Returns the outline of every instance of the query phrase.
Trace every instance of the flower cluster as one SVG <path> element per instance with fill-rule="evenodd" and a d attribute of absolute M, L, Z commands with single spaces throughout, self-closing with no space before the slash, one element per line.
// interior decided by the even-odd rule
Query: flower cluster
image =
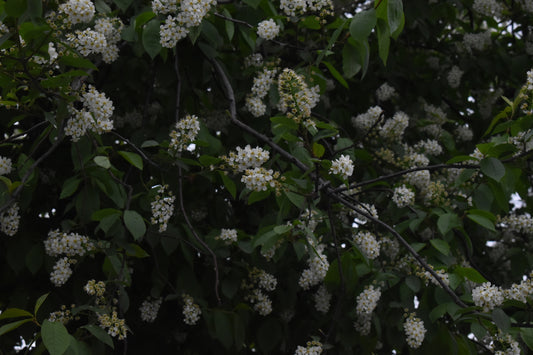
<path fill-rule="evenodd" d="M 273 39 L 279 34 L 280 28 L 273 19 L 270 19 L 262 21 L 258 24 L 257 35 L 262 38 L 264 39 L 271 40 Z"/>
<path fill-rule="evenodd" d="M 458 88 L 460 84 L 463 73 L 457 66 L 453 66 L 449 72 L 447 76 L 448 84 L 453 88 Z"/>
<path fill-rule="evenodd" d="M 409 124 L 409 116 L 403 112 L 399 111 L 390 119 L 386 120 L 382 127 L 380 129 L 379 134 L 383 139 L 391 141 L 401 141 L 404 133 Z M 370 121 L 361 124 L 367 125 L 371 120 L 375 119 L 371 117 Z"/>
<path fill-rule="evenodd" d="M 472 290 L 472 298 L 476 306 L 483 307 L 484 312 L 488 312 L 501 305 L 504 301 L 504 294 L 500 287 L 493 285 L 492 286 L 490 282 L 486 282 Z"/>
<path fill-rule="evenodd" d="M 357 320 L 354 324 L 357 331 L 364 335 L 368 335 L 370 331 L 371 321 L 371 317 L 373 312 L 376 307 L 379 300 L 381 296 L 381 292 L 380 287 L 376 288 L 372 285 L 366 287 L 357 297 L 357 307 L 356 305 Z"/>
<path fill-rule="evenodd" d="M 17 233 L 19 226 L 20 221 L 19 208 L 17 203 L 14 203 L 5 211 L 0 214 L 0 230 L 5 234 L 9 236 L 13 236 Z"/>
<path fill-rule="evenodd" d="M 0 175 L 7 175 L 11 173 L 12 169 L 12 161 L 11 159 L 6 157 L 0 156 Z"/>
<path fill-rule="evenodd" d="M 2 22 L 4 21 L 0 21 L 0 36 L 4 36 L 5 34 L 9 33 L 9 28 Z"/>
<path fill-rule="evenodd" d="M 360 231 L 353 234 L 353 240 L 361 252 L 369 259 L 374 259 L 378 257 L 380 253 L 380 246 L 381 242 L 376 239 L 375 235 L 368 231 Z"/>
<path fill-rule="evenodd" d="M 407 337 L 407 342 L 410 347 L 414 349 L 419 348 L 423 341 L 426 331 L 423 321 L 415 316 L 414 314 L 410 314 L 404 323 L 404 330 Z"/>
<path fill-rule="evenodd" d="M 241 178 L 241 182 L 245 184 L 247 188 L 253 191 L 266 191 L 269 187 L 278 189 L 280 187 L 280 183 L 276 180 L 280 177 L 279 172 L 275 172 L 271 169 L 268 170 L 262 167 L 258 167 L 260 168 L 248 169 L 246 170 Z"/>
<path fill-rule="evenodd" d="M 188 147 L 196 138 L 200 130 L 200 125 L 198 117 L 195 115 L 186 115 L 186 117 L 181 119 L 177 122 L 175 126 L 175 130 L 171 131 L 170 135 L 169 152 L 175 154 L 180 153 Z"/>
<path fill-rule="evenodd" d="M 66 305 L 62 305 L 60 308 L 61 310 L 50 313 L 48 320 L 48 321 L 53 322 L 59 322 L 65 325 L 70 321 L 76 318 L 73 315 L 71 310 L 76 306 L 71 304 L 71 308 L 72 309 L 68 309 Z"/>
<path fill-rule="evenodd" d="M 317 341 L 311 341 L 307 342 L 306 347 L 300 346 L 298 346 L 296 350 L 294 355 L 319 355 L 323 352 L 323 347 L 321 343 Z"/>
<path fill-rule="evenodd" d="M 94 54 L 101 54 L 105 63 L 112 63 L 118 58 L 119 48 L 117 44 L 120 40 L 120 34 L 124 25 L 119 18 L 101 18 L 96 21 L 94 30 L 89 27 L 82 30 L 77 30 L 72 33 L 67 33 L 66 38 L 79 53 L 83 56 L 88 56 Z"/>
<path fill-rule="evenodd" d="M 83 109 L 79 110 L 72 105 L 69 107 L 69 111 L 72 116 L 67 122 L 65 129 L 65 134 L 71 136 L 71 140 L 75 142 L 79 140 L 81 136 L 85 135 L 87 131 L 93 131 L 99 134 L 113 130 L 113 122 L 110 117 L 113 115 L 114 107 L 112 101 L 105 96 L 105 94 L 99 92 L 90 84 L 88 89 L 84 88 L 79 98 L 83 105 Z"/>
<path fill-rule="evenodd" d="M 259 117 L 265 114 L 266 110 L 266 106 L 262 100 L 268 93 L 272 84 L 274 83 L 274 78 L 278 71 L 277 67 L 271 68 L 266 66 L 253 78 L 253 85 L 251 91 L 252 93 L 246 97 L 246 109 L 255 117 Z"/>
<path fill-rule="evenodd" d="M 355 117 L 352 117 L 352 123 L 354 127 L 365 132 L 369 130 L 376 125 L 381 116 L 383 112 L 382 108 L 378 106 L 374 106 L 369 108 L 366 112 Z"/>
<path fill-rule="evenodd" d="M 318 289 L 314 296 L 315 306 L 316 310 L 322 313 L 327 314 L 328 311 L 330 307 L 330 304 L 332 296 L 327 290 L 325 286 L 321 285 Z"/>
<path fill-rule="evenodd" d="M 216 236 L 215 239 L 219 240 L 223 240 L 228 245 L 237 242 L 238 238 L 236 229 L 222 229 L 220 235 Z"/>
<path fill-rule="evenodd" d="M 360 204 L 360 210 L 375 218 L 379 218 L 379 216 L 376 208 L 373 204 L 361 203 Z M 358 212 L 352 211 L 353 215 L 358 219 L 358 223 L 363 224 L 367 223 L 368 222 L 368 218 Z"/>
<path fill-rule="evenodd" d="M 148 299 L 143 301 L 139 309 L 141 314 L 140 316 L 143 321 L 151 323 L 154 322 L 157 317 L 158 313 L 160 307 L 162 302 L 162 298 L 157 298 L 159 299 L 152 300 Z"/>
<path fill-rule="evenodd" d="M 441 154 L 443 150 L 439 143 L 436 140 L 432 139 L 426 139 L 428 140 L 418 142 L 415 146 L 416 149 L 419 149 L 430 155 L 436 156 Z"/>
<path fill-rule="evenodd" d="M 53 230 L 48 233 L 48 237 L 44 242 L 45 250 L 48 255 L 54 257 L 63 254 L 70 257 L 75 256 L 84 256 L 86 253 L 95 249 L 94 243 L 87 237 L 76 233 L 69 233 L 59 232 L 59 230 Z"/>
<path fill-rule="evenodd" d="M 456 128 L 455 133 L 458 140 L 463 141 L 471 141 L 473 137 L 473 133 L 469 126 L 465 124 L 460 126 Z"/>
<path fill-rule="evenodd" d="M 311 114 L 311 109 L 316 106 L 320 98 L 319 89 L 318 85 L 311 88 L 308 87 L 303 77 L 299 75 L 292 69 L 285 68 L 278 77 L 278 90 L 280 97 L 278 105 L 278 109 L 287 115 L 287 117 L 294 119 L 298 123 L 303 119 L 309 118 Z"/>
<path fill-rule="evenodd" d="M 159 233 L 163 232 L 167 230 L 168 222 L 174 211 L 174 207 L 175 197 L 170 190 L 166 193 L 168 186 L 166 185 L 161 185 L 158 190 L 158 194 L 156 195 L 155 200 L 151 202 L 151 212 L 152 210 L 151 224 L 159 226 Z"/>
<path fill-rule="evenodd" d="M 118 336 L 118 339 L 121 340 L 125 339 L 127 335 L 127 327 L 124 319 L 118 318 L 117 310 L 116 312 L 114 309 L 110 315 L 106 313 L 102 314 L 98 314 L 98 319 L 100 327 L 104 329 L 107 329 L 107 333 L 113 337 Z"/>
<path fill-rule="evenodd" d="M 501 17 L 503 9 L 502 5 L 496 0 L 475 0 L 473 6 L 472 5 L 473 10 L 485 16 L 492 17 Z"/>
<path fill-rule="evenodd" d="M 99 281 L 97 282 L 93 279 L 88 281 L 86 285 L 84 287 L 85 292 L 89 295 L 98 297 L 99 298 L 103 297 L 105 293 L 106 289 L 105 283 L 103 281 Z"/>
<path fill-rule="evenodd" d="M 192 28 L 201 24 L 202 20 L 206 16 L 212 5 L 217 3 L 213 0 L 184 0 L 179 2 L 174 0 L 152 0 L 152 9 L 155 14 L 168 15 L 164 23 L 160 27 L 160 42 L 163 47 L 168 48 L 173 48 L 179 40 L 185 38 Z"/>
<path fill-rule="evenodd" d="M 415 192 L 413 191 L 409 188 L 404 185 L 401 186 L 394 189 L 394 193 L 392 197 L 392 201 L 400 208 L 414 204 L 415 198 Z"/>
<path fill-rule="evenodd" d="M 504 298 L 506 299 L 515 300 L 523 303 L 527 303 L 527 300 L 530 295 L 533 294 L 533 283 L 531 279 L 531 273 L 530 277 L 523 280 L 518 284 L 513 283 L 510 288 L 503 290 Z"/>
<path fill-rule="evenodd" d="M 330 174 L 339 175 L 345 180 L 353 174 L 354 165 L 352 161 L 349 156 L 345 155 L 341 155 L 341 156 L 333 161 L 329 171 Z"/>
<path fill-rule="evenodd" d="M 74 263 L 75 261 L 68 258 L 68 257 L 64 257 L 57 260 L 56 264 L 54 265 L 53 270 L 50 275 L 50 281 L 57 287 L 59 287 L 66 283 L 66 282 L 72 274 L 71 263 Z"/>
<path fill-rule="evenodd" d="M 310 255 L 307 261 L 308 268 L 303 271 L 299 279 L 299 284 L 303 289 L 307 290 L 311 287 L 318 284 L 323 281 L 326 275 L 330 265 L 326 257 L 323 253 L 325 246 L 324 244 L 318 244 L 309 250 Z"/>
<path fill-rule="evenodd" d="M 533 218 L 528 214 L 523 214 L 519 215 L 515 214 L 510 214 L 510 215 L 503 217 L 498 218 L 499 225 L 509 231 L 514 232 L 529 234 L 533 233 Z"/>
<path fill-rule="evenodd" d="M 376 95 L 379 101 L 387 101 L 389 100 L 396 95 L 396 92 L 394 88 L 387 83 L 383 83 L 376 91 Z"/>
<path fill-rule="evenodd" d="M 256 168 L 262 166 L 269 158 L 269 151 L 265 150 L 260 147 L 250 148 L 252 146 L 248 145 L 243 148 L 239 147 L 236 148 L 236 152 L 231 151 L 228 156 L 221 157 L 232 169 L 238 172 L 243 172 L 248 169 L 252 168 Z"/>
<path fill-rule="evenodd" d="M 489 30 L 484 32 L 476 33 L 465 33 L 463 37 L 463 43 L 466 49 L 470 52 L 474 49 L 480 51 L 489 46 L 491 42 L 491 35 Z"/>
<path fill-rule="evenodd" d="M 243 282 L 242 287 L 248 291 L 248 295 L 244 298 L 253 304 L 253 309 L 261 315 L 266 316 L 272 312 L 272 302 L 269 296 L 262 291 L 267 291 L 269 292 L 274 291 L 277 285 L 277 279 L 272 275 L 263 270 L 254 267 L 249 273 L 249 277 L 250 283 Z"/>
<path fill-rule="evenodd" d="M 332 13 L 333 8 L 333 4 L 331 0 L 280 0 L 280 8 L 288 17 L 293 16 L 301 15 L 309 11 L 320 12 L 321 17 Z"/>
<path fill-rule="evenodd" d="M 182 313 L 184 317 L 184 322 L 188 325 L 195 325 L 198 321 L 202 312 L 198 304 L 195 304 L 193 299 L 190 295 L 184 294 L 182 296 L 184 303 Z"/>
<path fill-rule="evenodd" d="M 425 285 L 427 286 L 430 282 L 436 286 L 442 287 L 441 286 L 440 284 L 436 279 L 429 271 L 425 270 L 426 271 L 418 273 L 416 274 L 425 280 Z M 442 269 L 437 269 L 439 270 L 434 270 L 435 272 L 443 282 L 447 285 L 449 285 L 449 277 L 448 273 L 444 270 Z"/>
<path fill-rule="evenodd" d="M 65 3 L 59 5 L 59 12 L 65 14 L 68 25 L 74 25 L 80 23 L 87 23 L 91 21 L 94 16 L 95 12 L 95 7 L 91 0 L 70 0 Z"/>

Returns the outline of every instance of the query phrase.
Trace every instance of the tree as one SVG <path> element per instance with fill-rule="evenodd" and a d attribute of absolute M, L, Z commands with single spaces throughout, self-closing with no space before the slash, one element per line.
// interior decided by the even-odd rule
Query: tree
<path fill-rule="evenodd" d="M 532 97 L 533 87 L 531 22 L 533 9 L 530 1 L 460 0 L 443 2 L 387 0 L 345 2 L 268 0 L 221 1 L 121 0 L 1 0 L 0 5 L 0 73 L 2 132 L 0 147 L 0 226 L 1 232 L 0 351 L 11 354 L 22 339 L 37 353 L 136 353 L 178 351 L 185 354 L 229 353 L 338 354 L 367 353 L 426 353 L 438 347 L 445 353 L 519 353 L 533 348 L 531 256 Z"/>

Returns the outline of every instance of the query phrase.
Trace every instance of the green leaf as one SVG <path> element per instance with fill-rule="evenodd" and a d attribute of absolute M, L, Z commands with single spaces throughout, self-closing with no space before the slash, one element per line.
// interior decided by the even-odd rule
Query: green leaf
<path fill-rule="evenodd" d="M 146 231 L 146 226 L 142 217 L 139 213 L 133 210 L 125 210 L 124 213 L 123 219 L 127 229 L 131 233 L 135 240 L 140 240 L 144 235 Z"/>
<path fill-rule="evenodd" d="M 156 18 L 152 18 L 148 23 L 144 25 L 144 28 L 142 34 L 142 40 L 143 46 L 145 50 L 149 55 L 153 59 L 159 54 L 162 48 L 160 41 L 160 23 Z"/>
<path fill-rule="evenodd" d="M 122 11 L 126 11 L 133 1 L 134 0 L 113 0 L 113 1 Z"/>
<path fill-rule="evenodd" d="M 489 157 L 481 160 L 480 166 L 482 173 L 498 182 L 504 177 L 505 173 L 505 166 L 501 162 L 501 161 L 493 157 Z"/>
<path fill-rule="evenodd" d="M 256 202 L 262 201 L 263 200 L 270 196 L 270 190 L 266 190 L 268 191 L 252 191 L 248 197 L 248 205 L 250 205 Z"/>
<path fill-rule="evenodd" d="M 94 325 L 90 324 L 88 325 L 82 326 L 81 328 L 88 330 L 91 334 L 103 343 L 114 349 L 114 345 L 113 340 L 109 334 L 103 329 L 101 327 Z"/>
<path fill-rule="evenodd" d="M 351 21 L 349 29 L 350 33 L 353 38 L 357 40 L 362 41 L 366 40 L 372 31 L 376 24 L 377 18 L 375 9 L 372 8 L 368 10 L 360 12 L 354 15 Z"/>
<path fill-rule="evenodd" d="M 284 192 L 287 197 L 294 205 L 300 209 L 304 209 L 306 204 L 306 200 L 304 196 L 300 195 L 290 191 L 286 191 L 288 192 Z"/>
<path fill-rule="evenodd" d="M 402 23 L 403 11 L 403 5 L 402 0 L 388 0 L 387 9 L 388 24 L 390 29 L 390 33 L 391 35 L 399 29 Z"/>
<path fill-rule="evenodd" d="M 32 321 L 32 318 L 27 318 L 21 320 L 6 324 L 0 327 L 0 336 L 13 330 L 19 327 L 24 324 Z"/>
<path fill-rule="evenodd" d="M 34 244 L 29 250 L 25 257 L 25 262 L 26 266 L 31 273 L 35 275 L 41 268 L 44 261 L 44 253 L 43 246 L 39 244 Z"/>
<path fill-rule="evenodd" d="M 43 10 L 43 1 L 41 0 L 28 0 L 28 7 L 26 12 L 32 19 L 36 19 L 42 16 Z"/>
<path fill-rule="evenodd" d="M 369 44 L 367 40 L 363 40 L 365 41 L 354 41 L 354 44 L 360 56 L 360 62 L 362 67 L 362 71 L 361 75 L 363 79 L 364 78 L 368 69 L 369 62 L 370 50 Z"/>
<path fill-rule="evenodd" d="M 316 142 L 314 142 L 312 147 L 313 153 L 313 154 L 316 158 L 320 158 L 324 155 L 325 151 L 325 147 L 323 145 Z"/>
<path fill-rule="evenodd" d="M 361 65 L 359 61 L 360 55 L 356 48 L 348 42 L 346 42 L 343 48 L 342 54 L 343 58 L 343 70 L 345 78 L 351 78 L 357 74 L 361 69 Z"/>
<path fill-rule="evenodd" d="M 457 267 L 454 271 L 454 273 L 476 283 L 483 283 L 488 281 L 476 270 L 472 268 L 466 267 Z"/>
<path fill-rule="evenodd" d="M 136 15 L 134 23 L 135 27 L 135 31 L 140 31 L 141 27 L 156 16 L 156 14 L 151 11 L 148 11 L 141 13 L 137 16 Z"/>
<path fill-rule="evenodd" d="M 390 38 L 389 29 L 387 23 L 382 19 L 378 19 L 377 24 L 378 49 L 379 55 L 384 65 L 386 65 L 388 57 L 390 45 Z"/>
<path fill-rule="evenodd" d="M 344 19 L 337 29 L 334 31 L 329 40 L 326 49 L 320 52 L 320 53 L 315 62 L 315 66 L 318 66 L 320 62 L 321 63 L 324 56 L 325 56 L 326 52 L 330 51 L 331 49 L 342 32 L 349 19 Z"/>
<path fill-rule="evenodd" d="M 245 4 L 246 3 L 247 4 L 254 9 L 256 9 L 259 4 L 260 4 L 261 0 L 243 0 Z"/>
<path fill-rule="evenodd" d="M 507 333 L 509 330 L 511 326 L 511 321 L 508 315 L 500 308 L 495 308 L 492 313 L 492 318 L 498 327 L 503 333 Z"/>
<path fill-rule="evenodd" d="M 82 180 L 74 176 L 66 180 L 63 185 L 61 193 L 59 198 L 62 199 L 69 197 L 75 193 L 81 181 Z"/>
<path fill-rule="evenodd" d="M 533 328 L 520 328 L 520 333 L 521 337 L 530 350 L 533 350 Z"/>
<path fill-rule="evenodd" d="M 445 213 L 438 218 L 437 225 L 439 230 L 443 236 L 445 235 L 454 228 L 460 227 L 461 226 L 461 222 L 459 218 L 456 214 L 452 213 Z"/>
<path fill-rule="evenodd" d="M 438 250 L 440 252 L 445 255 L 449 255 L 450 251 L 450 247 L 448 243 L 446 241 L 439 239 L 431 239 L 430 242 L 434 248 Z"/>
<path fill-rule="evenodd" d="M 285 225 L 285 224 L 283 225 L 275 226 L 273 229 L 273 230 L 276 234 L 280 235 L 284 234 L 293 229 L 293 226 L 291 225 Z"/>
<path fill-rule="evenodd" d="M 225 187 L 234 199 L 236 199 L 236 186 L 233 180 L 226 175 L 225 172 L 221 171 L 219 171 L 219 174 L 221 177 Z"/>
<path fill-rule="evenodd" d="M 17 308 L 9 308 L 5 310 L 0 314 L 0 320 L 3 319 L 15 318 L 22 317 L 28 317 L 32 318 L 33 316 L 31 313 L 25 310 Z"/>
<path fill-rule="evenodd" d="M 94 212 L 91 217 L 91 220 L 96 221 L 100 221 L 104 219 L 106 217 L 113 215 L 120 215 L 122 212 L 119 210 L 112 208 L 105 208 L 107 209 L 102 209 Z"/>
<path fill-rule="evenodd" d="M 142 158 L 139 154 L 131 152 L 125 151 L 118 151 L 119 156 L 120 155 L 133 166 L 142 171 L 143 169 L 143 162 Z"/>
<path fill-rule="evenodd" d="M 429 316 L 430 321 L 433 323 L 438 319 L 440 318 L 446 313 L 447 309 L 447 304 L 445 303 L 437 305 L 430 313 Z"/>
<path fill-rule="evenodd" d="M 217 339 L 221 341 L 225 348 L 229 349 L 233 343 L 233 333 L 232 320 L 229 316 L 226 311 L 220 310 L 214 310 L 213 314 L 215 329 Z"/>
<path fill-rule="evenodd" d="M 64 325 L 60 322 L 51 322 L 45 319 L 42 324 L 41 330 L 41 334 L 43 342 L 50 353 L 50 355 L 62 355 L 66 351 L 70 344 L 71 336 L 68 332 Z"/>
<path fill-rule="evenodd" d="M 59 59 L 59 63 L 68 66 L 70 66 L 75 68 L 79 68 L 88 69 L 98 70 L 98 68 L 89 60 L 85 58 L 72 56 L 73 55 L 67 55 L 65 56 L 60 56 Z"/>
<path fill-rule="evenodd" d="M 320 22 L 316 16 L 306 16 L 299 24 L 306 28 L 317 30 L 321 28 L 321 26 Z"/>
<path fill-rule="evenodd" d="M 39 297 L 36 302 L 34 308 L 34 313 L 36 317 L 37 315 L 37 313 L 40 308 L 47 298 L 50 293 L 46 293 Z"/>
<path fill-rule="evenodd" d="M 8 16 L 15 17 L 19 17 L 26 11 L 27 7 L 27 2 L 23 0 L 7 0 L 5 4 L 5 11 Z"/>
<path fill-rule="evenodd" d="M 406 277 L 405 282 L 408 287 L 415 293 L 419 291 L 421 287 L 421 283 L 419 278 L 415 276 L 411 275 L 410 275 Z"/>
<path fill-rule="evenodd" d="M 143 258 L 151 256 L 142 248 L 138 245 L 133 243 L 129 243 L 125 249 L 126 249 L 126 255 L 138 258 Z M 164 240 L 172 240 L 177 242 L 177 240 L 169 238 L 164 238 Z"/>
<path fill-rule="evenodd" d="M 496 232 L 494 222 L 485 216 L 478 214 L 472 214 L 472 213 L 467 215 L 468 218 L 478 224 L 485 228 L 490 230 Z"/>
<path fill-rule="evenodd" d="M 109 169 L 111 166 L 111 164 L 108 157 L 104 156 L 95 156 L 93 159 L 94 162 L 99 166 L 105 169 Z"/>
<path fill-rule="evenodd" d="M 225 26 L 226 34 L 230 42 L 232 40 L 234 35 L 235 29 L 233 21 L 225 20 Z M 228 18 L 232 18 L 231 14 L 226 7 L 225 9 L 224 7 L 223 14 Z"/>
<path fill-rule="evenodd" d="M 332 64 L 326 61 L 321 62 L 325 65 L 333 76 L 340 84 L 346 88 L 349 88 L 348 84 L 344 78 L 342 76 L 334 67 Z"/>

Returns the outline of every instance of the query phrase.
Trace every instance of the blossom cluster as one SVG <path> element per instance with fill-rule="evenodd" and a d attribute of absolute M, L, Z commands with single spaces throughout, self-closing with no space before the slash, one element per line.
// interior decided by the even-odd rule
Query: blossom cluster
<path fill-rule="evenodd" d="M 245 108 L 255 117 L 259 117 L 264 115 L 266 111 L 266 106 L 262 100 L 268 93 L 272 84 L 274 83 L 275 76 L 279 70 L 276 68 L 270 68 L 266 66 L 253 78 L 253 85 L 251 89 L 251 94 L 246 96 L 246 103 Z"/>
<path fill-rule="evenodd" d="M 53 267 L 53 270 L 50 275 L 50 281 L 57 287 L 59 287 L 66 283 L 72 274 L 71 264 L 76 261 L 67 257 L 62 258 L 58 259 Z"/>
<path fill-rule="evenodd" d="M 473 49 L 480 51 L 489 46 L 491 42 L 491 35 L 489 30 L 484 32 L 476 33 L 465 33 L 463 37 L 463 43 L 465 47 L 470 53 Z"/>
<path fill-rule="evenodd" d="M 65 325 L 70 321 L 76 318 L 73 314 L 71 310 L 75 307 L 75 305 L 71 305 L 71 309 L 68 309 L 66 305 L 62 305 L 59 311 L 55 311 L 50 313 L 48 320 L 48 321 L 53 322 L 59 322 Z"/>
<path fill-rule="evenodd" d="M 272 275 L 263 270 L 254 267 L 249 273 L 249 283 L 243 282 L 242 287 L 248 291 L 248 294 L 244 298 L 253 304 L 253 309 L 261 315 L 266 316 L 272 312 L 272 302 L 269 296 L 262 291 L 270 292 L 275 290 L 277 286 L 277 279 Z"/>
<path fill-rule="evenodd" d="M 315 306 L 316 310 L 326 315 L 329 310 L 332 296 L 328 291 L 324 284 L 321 284 L 314 296 Z"/>
<path fill-rule="evenodd" d="M 527 234 L 533 233 L 533 218 L 528 214 L 514 214 L 514 213 L 504 217 L 500 217 L 498 220 L 500 226 L 509 231 Z"/>
<path fill-rule="evenodd" d="M 413 314 L 410 314 L 408 318 L 404 321 L 404 330 L 407 337 L 407 342 L 410 347 L 414 349 L 419 348 L 423 341 L 425 336 L 426 330 L 424 326 L 424 322 Z"/>
<path fill-rule="evenodd" d="M 496 0 L 474 0 L 474 3 L 472 7 L 474 11 L 475 11 L 482 15 L 489 17 L 501 17 L 503 9 L 502 5 Z"/>
<path fill-rule="evenodd" d="M 320 12 L 321 17 L 332 13 L 333 8 L 333 4 L 331 0 L 280 0 L 280 8 L 284 13 L 288 17 L 293 16 L 291 17 L 304 14 L 309 11 Z"/>
<path fill-rule="evenodd" d="M 158 313 L 160 307 L 162 302 L 162 298 L 158 298 L 153 300 L 148 299 L 143 301 L 139 309 L 139 310 L 141 314 L 140 316 L 143 321 L 151 323 L 154 322 L 157 317 Z"/>
<path fill-rule="evenodd" d="M 376 125 L 381 116 L 383 112 L 382 108 L 378 106 L 371 107 L 364 113 L 354 117 L 352 117 L 352 123 L 356 129 L 361 130 L 365 132 L 369 131 L 372 127 Z"/>
<path fill-rule="evenodd" d="M 202 312 L 198 304 L 194 303 L 194 299 L 190 295 L 184 294 L 182 296 L 184 303 L 182 313 L 184 317 L 184 322 L 188 325 L 195 325 L 198 321 Z"/>
<path fill-rule="evenodd" d="M 173 0 L 153 0 L 151 4 L 153 13 L 160 15 L 167 15 L 165 23 L 160 26 L 160 42 L 163 47 L 168 48 L 173 48 L 179 40 L 185 38 L 192 28 L 200 25 L 203 19 L 209 11 L 212 5 L 217 3 L 213 0 L 185 0 L 180 2 Z"/>
<path fill-rule="evenodd" d="M 262 21 L 258 24 L 257 35 L 262 38 L 264 39 L 271 40 L 273 39 L 279 34 L 280 28 L 273 19 L 270 19 Z"/>
<path fill-rule="evenodd" d="M 91 0 L 70 0 L 65 3 L 59 5 L 59 12 L 64 14 L 66 17 L 66 21 L 71 25 L 82 23 L 87 23 L 91 21 L 94 16 L 95 12 L 95 7 Z"/>
<path fill-rule="evenodd" d="M 352 161 L 349 156 L 345 155 L 341 155 L 341 156 L 333 161 L 330 169 L 330 174 L 339 175 L 345 180 L 353 174 L 354 166 Z"/>
<path fill-rule="evenodd" d="M 330 265 L 326 257 L 323 252 L 325 248 L 325 244 L 314 245 L 314 248 L 309 251 L 310 256 L 307 261 L 308 268 L 303 271 L 300 277 L 298 282 L 300 286 L 305 290 L 307 290 L 311 287 L 316 285 L 323 281 L 326 275 Z"/>
<path fill-rule="evenodd" d="M 174 211 L 174 207 L 175 197 L 172 193 L 172 191 L 167 192 L 168 186 L 166 185 L 161 185 L 158 190 L 158 194 L 156 195 L 155 200 L 151 202 L 151 212 L 152 210 L 151 224 L 159 226 L 159 233 L 166 231 L 168 226 L 168 222 Z"/>
<path fill-rule="evenodd" d="M 371 322 L 371 318 L 373 311 L 374 311 L 381 296 L 381 291 L 379 287 L 376 288 L 372 285 L 366 287 L 357 297 L 356 314 L 357 312 L 357 320 L 354 325 L 357 331 L 364 335 L 368 335 L 370 331 Z"/>
<path fill-rule="evenodd" d="M 293 70 L 286 67 L 278 77 L 278 90 L 280 98 L 278 105 L 278 109 L 289 117 L 293 119 L 298 123 L 303 119 L 309 118 L 311 114 L 311 109 L 315 107 L 320 98 L 319 85 L 309 88 L 303 77 Z"/>
<path fill-rule="evenodd" d="M 216 236 L 215 239 L 224 241 L 227 245 L 237 242 L 238 238 L 237 230 L 235 229 L 221 229 L 220 235 Z"/>
<path fill-rule="evenodd" d="M 458 66 L 453 66 L 449 72 L 447 76 L 448 84 L 453 88 L 458 88 L 460 84 L 463 73 Z"/>
<path fill-rule="evenodd" d="M 19 208 L 17 203 L 13 203 L 9 208 L 0 214 L 0 231 L 9 236 L 14 236 L 17 232 L 19 227 L 20 221 Z"/>
<path fill-rule="evenodd" d="M 415 198 L 415 192 L 413 191 L 404 185 L 397 187 L 394 189 L 394 193 L 392 197 L 392 201 L 400 208 L 414 204 Z"/>
<path fill-rule="evenodd" d="M 103 297 L 105 293 L 106 289 L 105 283 L 102 281 L 95 282 L 97 281 L 93 279 L 88 281 L 86 285 L 84 287 L 85 292 L 89 295 L 99 297 Z"/>
<path fill-rule="evenodd" d="M 0 175 L 7 175 L 11 173 L 12 169 L 12 161 L 11 159 L 6 157 L 0 156 Z"/>
<path fill-rule="evenodd" d="M 486 282 L 472 290 L 472 298 L 476 306 L 483 307 L 484 312 L 488 312 L 501 305 L 504 301 L 504 294 L 502 290 L 499 286 L 493 285 L 489 282 Z"/>
<path fill-rule="evenodd" d="M 380 246 L 381 242 L 377 240 L 375 235 L 368 231 L 360 231 L 353 234 L 353 240 L 361 252 L 364 254 L 366 258 L 370 259 L 374 259 L 378 257 L 380 253 Z"/>
<path fill-rule="evenodd" d="M 175 126 L 175 130 L 171 131 L 170 135 L 169 152 L 175 154 L 180 153 L 188 147 L 196 138 L 200 130 L 200 125 L 198 117 L 195 115 L 187 115 L 178 121 Z"/>
<path fill-rule="evenodd" d="M 107 333 L 113 337 L 119 336 L 118 337 L 119 340 L 124 340 L 127 335 L 127 327 L 124 319 L 120 319 L 118 316 L 117 311 L 113 310 L 111 315 L 106 313 L 98 314 L 99 326 L 105 330 L 107 329 Z"/>
<path fill-rule="evenodd" d="M 392 118 L 386 120 L 384 124 L 380 127 L 379 134 L 383 139 L 391 141 L 399 142 L 402 140 L 405 130 L 409 124 L 409 116 L 403 112 L 399 111 L 394 114 Z M 371 120 L 367 123 L 360 123 L 366 125 L 374 120 L 371 116 Z"/>
<path fill-rule="evenodd" d="M 376 91 L 376 95 L 379 101 L 387 101 L 389 100 L 396 95 L 396 90 L 391 86 L 387 83 L 383 83 Z"/>
<path fill-rule="evenodd" d="M 70 257 L 77 256 L 84 256 L 86 253 L 95 249 L 94 243 L 87 237 L 76 233 L 71 233 L 59 232 L 59 230 L 52 230 L 48 233 L 48 237 L 44 242 L 45 250 L 48 255 L 54 257 L 63 254 Z"/>
<path fill-rule="evenodd" d="M 294 355 L 319 355 L 323 352 L 323 347 L 321 343 L 317 341 L 311 341 L 307 342 L 306 347 L 301 346 L 297 346 L 297 348 Z"/>
<path fill-rule="evenodd" d="M 255 168 L 262 166 L 268 160 L 270 155 L 269 151 L 265 150 L 260 147 L 251 148 L 251 145 L 246 145 L 244 148 L 236 147 L 236 152 L 232 151 L 226 156 L 221 157 L 232 169 L 238 172 L 243 172 L 248 169 Z"/>
<path fill-rule="evenodd" d="M 88 88 L 83 88 L 79 99 L 84 107 L 80 110 L 76 109 L 73 105 L 69 106 L 69 111 L 72 116 L 67 122 L 65 129 L 65 134 L 71 137 L 72 142 L 78 141 L 88 131 L 92 131 L 99 134 L 113 130 L 113 122 L 111 119 L 114 109 L 113 102 L 102 93 L 98 92 L 91 84 Z"/>
<path fill-rule="evenodd" d="M 275 172 L 271 169 L 266 169 L 262 167 L 258 167 L 260 168 L 248 169 L 244 172 L 241 178 L 241 182 L 245 184 L 247 188 L 253 191 L 266 191 L 269 187 L 278 189 L 280 187 L 278 179 L 280 177 L 279 172 Z"/>

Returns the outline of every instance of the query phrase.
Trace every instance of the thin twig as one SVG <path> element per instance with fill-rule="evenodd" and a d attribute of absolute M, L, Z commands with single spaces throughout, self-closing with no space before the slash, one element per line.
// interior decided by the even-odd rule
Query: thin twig
<path fill-rule="evenodd" d="M 181 76 L 179 71 L 178 50 L 178 45 L 177 47 L 176 45 L 175 50 L 174 68 L 176 75 L 177 82 L 176 89 L 176 97 L 175 114 L 175 118 L 176 122 L 178 122 L 180 118 L 180 111 L 181 89 Z"/>
<path fill-rule="evenodd" d="M 139 148 L 128 139 L 124 137 L 118 133 L 114 131 L 109 132 L 125 142 L 129 145 L 145 160 L 150 164 L 159 169 L 164 171 L 167 170 L 163 168 L 156 163 L 152 160 Z"/>
<path fill-rule="evenodd" d="M 211 255 L 213 259 L 215 275 L 215 293 L 218 305 L 220 305 L 221 301 L 218 290 L 219 284 L 219 272 L 217 259 L 215 254 L 211 248 L 199 237 L 189 219 L 184 205 L 183 195 L 182 180 L 182 171 L 181 166 L 178 166 L 178 170 L 179 176 L 178 175 L 179 197 L 180 207 L 182 211 L 185 221 L 191 232 L 195 238 Z"/>
<path fill-rule="evenodd" d="M 43 125 L 48 123 L 47 121 L 43 121 L 33 126 L 27 130 L 21 133 L 16 134 L 9 137 L 0 141 L 0 144 L 7 143 L 25 135 L 26 135 L 30 132 L 38 128 Z"/>

